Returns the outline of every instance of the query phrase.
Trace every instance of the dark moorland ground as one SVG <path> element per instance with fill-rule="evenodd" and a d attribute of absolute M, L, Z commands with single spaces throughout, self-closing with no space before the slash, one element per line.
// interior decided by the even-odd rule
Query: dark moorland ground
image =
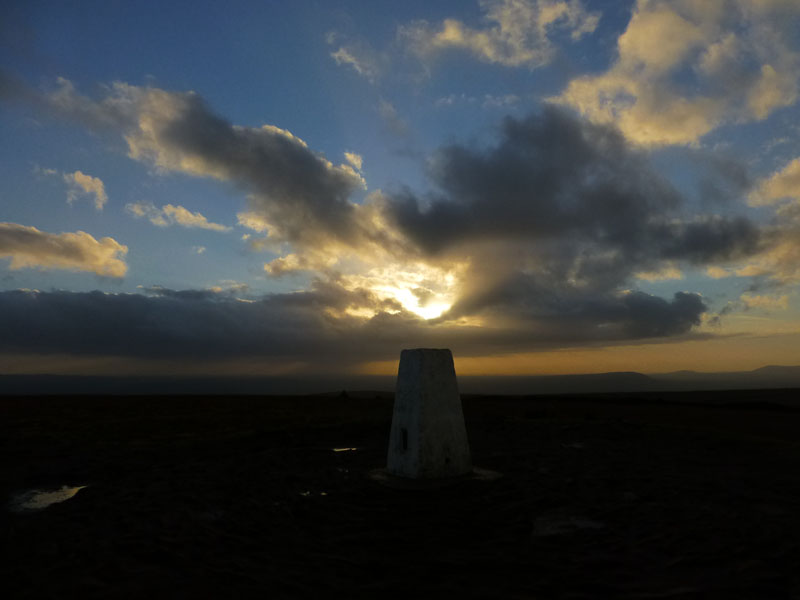
<path fill-rule="evenodd" d="M 5 503 L 26 489 L 89 485 L 72 499 L 37 512 L 14 513 L 4 504 L 0 511 L 1 577 L 4 598 L 238 598 L 400 597 L 521 598 L 799 598 L 800 587 L 800 391 L 772 391 L 529 398 L 465 397 L 464 408 L 475 465 L 503 473 L 500 481 L 464 481 L 439 490 L 417 491 L 387 489 L 368 478 L 369 471 L 384 464 L 392 404 L 389 394 L 301 397 L 0 397 L 0 499 Z M 357 451 L 332 452 L 343 446 Z"/>

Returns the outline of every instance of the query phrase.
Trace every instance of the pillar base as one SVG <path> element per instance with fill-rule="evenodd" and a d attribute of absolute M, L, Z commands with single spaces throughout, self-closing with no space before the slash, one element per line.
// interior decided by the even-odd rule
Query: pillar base
<path fill-rule="evenodd" d="M 502 477 L 501 473 L 483 468 L 473 467 L 471 472 L 457 476 L 438 478 L 430 478 L 426 479 L 402 477 L 391 474 L 384 468 L 371 470 L 368 475 L 374 482 L 389 488 L 403 490 L 434 490 L 469 481 L 495 481 Z"/>

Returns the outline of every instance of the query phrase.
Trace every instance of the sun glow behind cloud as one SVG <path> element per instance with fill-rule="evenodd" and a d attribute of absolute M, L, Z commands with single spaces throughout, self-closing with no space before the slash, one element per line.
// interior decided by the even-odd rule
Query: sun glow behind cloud
<path fill-rule="evenodd" d="M 394 300 L 406 310 L 427 320 L 437 318 L 444 314 L 455 302 L 464 273 L 468 265 L 464 263 L 457 263 L 447 268 L 428 265 L 424 263 L 403 264 L 391 263 L 386 265 L 372 268 L 364 274 L 344 276 L 343 283 L 347 289 L 365 288 L 371 291 L 379 300 Z M 349 312 L 355 316 L 374 316 L 365 314 L 361 308 L 357 313 Z"/>

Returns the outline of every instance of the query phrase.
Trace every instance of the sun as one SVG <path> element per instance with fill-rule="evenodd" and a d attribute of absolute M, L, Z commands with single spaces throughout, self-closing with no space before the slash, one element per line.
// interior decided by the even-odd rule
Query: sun
<path fill-rule="evenodd" d="M 359 287 L 368 289 L 380 300 L 394 300 L 405 310 L 427 320 L 438 318 L 449 310 L 455 301 L 460 281 L 466 265 L 458 264 L 445 268 L 419 263 L 401 265 L 391 264 L 371 269 L 363 275 L 352 275 L 347 278 L 348 287 L 354 288 Z"/>
<path fill-rule="evenodd" d="M 445 299 L 428 300 L 423 303 L 420 298 L 413 292 L 419 288 L 403 288 L 392 286 L 379 286 L 371 288 L 380 298 L 390 298 L 395 300 L 401 304 L 404 309 L 415 314 L 427 320 L 439 317 L 449 309 L 452 305 L 452 301 Z"/>

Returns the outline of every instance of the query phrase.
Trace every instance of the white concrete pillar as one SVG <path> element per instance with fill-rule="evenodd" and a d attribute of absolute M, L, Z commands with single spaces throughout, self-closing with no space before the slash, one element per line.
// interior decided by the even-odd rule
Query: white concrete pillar
<path fill-rule="evenodd" d="M 401 351 L 387 461 L 387 474 L 401 477 L 417 479 L 431 479 L 451 477 L 467 474 L 472 471 L 471 459 L 452 355 L 449 349 L 414 349 Z"/>

